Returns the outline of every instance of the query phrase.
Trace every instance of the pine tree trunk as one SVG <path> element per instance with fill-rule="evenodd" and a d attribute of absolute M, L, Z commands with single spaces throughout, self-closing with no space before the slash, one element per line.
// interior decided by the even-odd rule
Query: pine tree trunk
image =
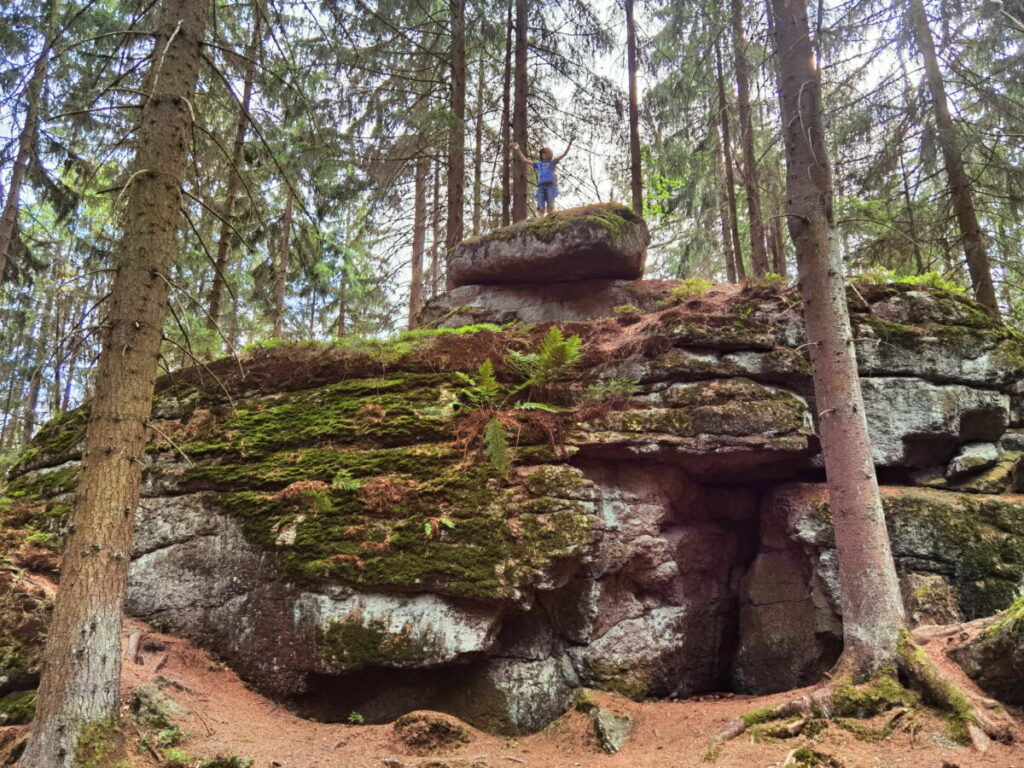
<path fill-rule="evenodd" d="M 438 296 L 440 286 L 441 240 L 441 187 L 440 183 L 441 171 L 436 163 L 433 178 L 433 204 L 431 213 L 432 221 L 431 233 L 430 270 L 430 298 Z"/>
<path fill-rule="evenodd" d="M 787 277 L 785 237 L 782 224 L 785 204 L 784 184 L 777 165 L 773 164 L 769 171 L 769 191 L 771 203 L 769 208 L 772 213 L 767 223 L 768 234 L 772 256 L 773 271 L 783 278 Z"/>
<path fill-rule="evenodd" d="M 445 242 L 446 253 L 451 251 L 464 238 L 464 222 L 463 218 L 465 169 L 465 114 L 466 84 L 465 19 L 465 0 L 449 0 L 451 24 L 450 71 L 451 76 L 448 145 L 449 155 L 447 189 L 447 212 Z"/>
<path fill-rule="evenodd" d="M 502 203 L 501 226 L 508 226 L 511 222 L 511 165 L 512 159 L 510 147 L 511 139 L 511 95 L 513 18 L 512 5 L 509 3 L 506 30 L 506 46 L 504 62 L 501 123 L 501 195 Z"/>
<path fill-rule="evenodd" d="M 43 371 L 47 357 L 47 343 L 50 333 L 50 326 L 54 324 L 53 311 L 53 303 L 55 291 L 50 290 L 46 292 L 46 299 L 39 323 L 35 333 L 35 344 L 32 365 L 24 407 L 22 443 L 27 444 L 31 439 L 36 423 L 36 411 L 42 386 Z"/>
<path fill-rule="evenodd" d="M 714 148 L 713 165 L 717 182 L 715 189 L 715 206 L 719 215 L 722 250 L 725 262 L 727 279 L 728 283 L 735 283 L 737 279 L 733 241 L 731 236 L 729 210 L 724 189 L 725 185 L 725 175 L 721 155 L 722 146 L 718 124 L 714 126 Z M 712 102 L 710 112 L 714 111 Z"/>
<path fill-rule="evenodd" d="M 755 150 L 749 90 L 749 66 L 746 56 L 746 42 L 743 27 L 743 0 L 731 0 L 735 69 L 737 84 L 737 100 L 740 140 L 743 158 L 743 178 L 747 201 L 751 246 L 751 266 L 755 275 L 762 276 L 769 271 L 758 181 L 757 161 Z"/>
<path fill-rule="evenodd" d="M 414 328 L 417 323 L 417 316 L 423 304 L 423 261 L 426 237 L 427 219 L 427 178 L 429 171 L 429 158 L 424 156 L 417 159 L 414 178 L 414 224 L 412 244 L 409 310 L 408 328 Z"/>
<path fill-rule="evenodd" d="M 21 328 L 18 333 L 19 339 L 6 339 L 12 350 L 19 350 L 19 354 L 11 355 L 11 366 L 9 370 L 7 392 L 4 405 L 0 412 L 3 419 L 0 429 L 0 453 L 9 451 L 16 442 L 18 432 L 17 428 L 15 390 L 21 393 L 24 380 L 24 367 L 27 361 L 27 329 Z M 18 401 L 22 400 L 19 395 Z"/>
<path fill-rule="evenodd" d="M 290 257 L 291 229 L 293 217 L 293 193 L 290 185 L 287 190 L 285 206 L 282 221 L 282 229 L 279 247 L 280 251 L 275 283 L 275 300 L 274 321 L 272 335 L 276 338 L 280 338 L 283 332 L 285 313 L 285 303 L 287 288 L 287 274 Z"/>
<path fill-rule="evenodd" d="M 261 37 L 260 9 L 253 5 L 253 32 L 245 53 L 247 58 L 244 71 L 243 93 L 241 98 L 225 193 L 225 199 L 212 281 L 208 299 L 207 328 L 214 331 L 218 329 L 220 310 L 231 240 L 233 236 L 232 225 L 237 192 L 241 182 L 240 170 L 243 158 L 244 145 L 249 123 L 249 112 L 255 75 L 255 61 Z"/>
<path fill-rule="evenodd" d="M 634 0 L 625 0 L 627 51 L 627 62 L 629 101 L 628 119 L 629 123 L 630 167 L 632 209 L 638 216 L 643 214 L 642 162 L 639 129 L 639 116 L 637 79 L 638 59 L 635 30 Z"/>
<path fill-rule="evenodd" d="M 735 272 L 737 280 L 743 280 L 746 276 L 743 260 L 742 248 L 738 220 L 738 213 L 735 192 L 735 183 L 734 162 L 731 143 L 729 118 L 721 56 L 721 52 L 716 42 L 715 48 L 719 105 L 719 111 L 725 179 L 725 189 L 730 221 L 731 238 L 733 247 Z"/>
<path fill-rule="evenodd" d="M 820 73 L 811 65 L 814 60 L 808 26 L 806 0 L 771 0 L 775 21 L 775 40 L 787 167 L 788 226 L 796 249 L 800 289 L 811 357 L 813 382 L 838 555 L 845 650 L 839 667 L 859 677 L 889 665 L 896 667 L 898 630 L 904 626 L 904 615 L 874 468 L 850 326 L 833 209 L 833 192 L 820 103 Z"/>
<path fill-rule="evenodd" d="M 512 114 L 512 125 L 513 141 L 518 143 L 524 153 L 528 153 L 528 115 L 527 111 L 528 89 L 528 0 L 516 0 L 514 67 L 514 94 Z M 524 163 L 517 161 L 513 162 L 512 182 L 512 221 L 517 222 L 526 219 L 528 215 L 527 190 L 528 190 L 527 169 Z"/>
<path fill-rule="evenodd" d="M 912 242 L 915 270 L 916 275 L 923 275 L 926 271 L 923 261 L 923 257 L 918 236 L 916 220 L 913 209 L 913 200 L 911 192 L 908 173 L 901 153 L 900 164 L 902 188 L 908 223 L 908 235 Z"/>
<path fill-rule="evenodd" d="M 205 0 L 166 0 L 146 83 L 131 184 L 124 193 L 127 201 L 122 236 L 114 255 L 115 270 L 84 451 L 46 651 L 46 659 L 29 742 L 20 764 L 24 768 L 73 768 L 75 751 L 83 727 L 117 716 L 120 678 L 122 608 L 132 545 L 133 530 L 168 293 L 167 275 L 176 256 L 182 192 L 193 122 L 190 105 L 196 85 L 208 10 Z"/>
<path fill-rule="evenodd" d="M 33 156 L 39 127 L 39 112 L 56 26 L 55 1 L 51 0 L 46 5 L 46 40 L 33 69 L 26 93 L 25 121 L 18 142 L 18 148 L 11 174 L 7 197 L 0 215 L 0 284 L 4 279 L 4 275 L 13 252 L 16 237 L 21 190 Z"/>
<path fill-rule="evenodd" d="M 927 82 L 930 91 L 940 147 L 942 151 L 953 207 L 957 217 L 963 246 L 975 296 L 978 302 L 994 315 L 999 313 L 984 236 L 979 223 L 973 199 L 972 184 L 966 172 L 953 120 L 950 113 L 946 91 L 926 13 L 921 0 L 909 0 L 908 23 L 913 30 L 915 41 L 924 61 Z"/>
<path fill-rule="evenodd" d="M 482 210 L 482 179 L 484 107 L 485 69 L 484 59 L 479 60 L 475 110 L 474 137 L 473 201 L 472 212 L 472 235 L 477 235 L 481 232 Z"/>

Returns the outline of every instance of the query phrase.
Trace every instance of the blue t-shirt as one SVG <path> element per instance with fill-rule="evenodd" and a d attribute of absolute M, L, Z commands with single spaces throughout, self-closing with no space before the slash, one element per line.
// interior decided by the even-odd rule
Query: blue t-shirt
<path fill-rule="evenodd" d="M 555 171 L 557 160 L 549 161 L 534 161 L 533 165 L 538 175 L 538 184 L 556 184 Z"/>

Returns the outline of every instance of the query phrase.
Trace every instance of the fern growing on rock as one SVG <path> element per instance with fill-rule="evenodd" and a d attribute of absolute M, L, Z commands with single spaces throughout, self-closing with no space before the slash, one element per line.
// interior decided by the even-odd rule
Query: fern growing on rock
<path fill-rule="evenodd" d="M 583 342 L 579 335 L 566 336 L 557 326 L 551 326 L 535 350 L 528 352 L 509 350 L 504 357 L 507 366 L 522 377 L 522 381 L 513 386 L 505 386 L 498 380 L 493 362 L 489 358 L 483 361 L 473 375 L 462 372 L 456 374 L 463 386 L 460 391 L 460 400 L 471 409 L 471 413 L 478 413 L 488 418 L 476 417 L 476 424 L 463 439 L 467 446 L 480 441 L 488 460 L 503 477 L 509 477 L 512 465 L 509 450 L 507 422 L 516 420 L 505 412 L 512 410 L 541 411 L 553 413 L 569 412 L 573 409 L 539 400 L 517 399 L 522 393 L 539 394 L 544 386 L 565 377 L 571 368 L 581 362 Z"/>

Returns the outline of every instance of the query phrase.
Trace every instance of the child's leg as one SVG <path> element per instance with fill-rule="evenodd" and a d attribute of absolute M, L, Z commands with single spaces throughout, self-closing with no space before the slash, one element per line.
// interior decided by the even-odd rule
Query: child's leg
<path fill-rule="evenodd" d="M 547 200 L 547 212 L 550 213 L 555 210 L 555 199 L 558 194 L 558 190 L 556 186 L 552 185 L 548 187 Z"/>
<path fill-rule="evenodd" d="M 542 218 L 546 216 L 547 210 L 545 187 L 542 185 L 538 185 L 535 192 L 536 205 L 538 218 Z"/>

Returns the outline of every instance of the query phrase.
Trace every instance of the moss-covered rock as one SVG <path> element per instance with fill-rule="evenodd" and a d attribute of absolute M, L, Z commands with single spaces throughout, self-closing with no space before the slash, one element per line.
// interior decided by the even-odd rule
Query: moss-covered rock
<path fill-rule="evenodd" d="M 979 634 L 967 643 L 952 650 L 949 654 L 979 686 L 990 695 L 1008 704 L 1024 705 L 1024 597 L 1020 597 L 1010 606 L 993 626 Z"/>
<path fill-rule="evenodd" d="M 448 277 L 457 286 L 509 283 L 537 283 L 601 279 L 635 280 L 642 274 L 645 251 L 649 236 L 645 222 L 626 206 L 612 203 L 586 206 L 558 211 L 544 218 L 524 221 L 460 243 L 448 258 Z"/>
<path fill-rule="evenodd" d="M 1024 502 L 1020 498 L 956 493 L 918 488 L 882 487 L 882 499 L 894 555 L 899 572 L 937 573 L 948 582 L 959 597 L 959 609 L 968 620 L 990 615 L 1008 606 L 1017 595 L 1024 580 Z M 833 546 L 827 492 L 824 486 L 796 486 L 774 492 L 772 517 L 787 531 L 783 536 L 793 542 L 817 547 L 826 552 Z M 835 574 L 824 573 L 825 583 L 835 583 Z"/>
<path fill-rule="evenodd" d="M 23 575 L 9 569 L 0 569 L 0 697 L 30 691 L 37 685 L 41 669 L 45 639 L 52 603 L 41 590 L 27 582 Z M 8 699 L 11 706 L 27 702 L 26 697 Z"/>

